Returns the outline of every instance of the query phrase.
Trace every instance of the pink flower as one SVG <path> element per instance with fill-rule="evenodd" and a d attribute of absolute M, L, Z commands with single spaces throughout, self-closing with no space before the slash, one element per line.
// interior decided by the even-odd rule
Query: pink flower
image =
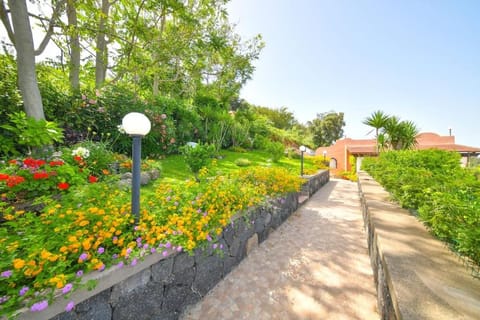
<path fill-rule="evenodd" d="M 166 119 L 167 117 L 167 115 L 165 114 L 161 114 L 161 118 L 163 119 Z"/>
<path fill-rule="evenodd" d="M 73 286 L 71 283 L 67 283 L 69 284 L 66 284 L 62 290 L 62 293 L 65 294 L 69 292 L 69 290 L 70 292 Z"/>
<path fill-rule="evenodd" d="M 45 310 L 48 306 L 48 302 L 47 300 L 43 300 L 43 301 L 38 302 L 34 304 L 30 307 L 30 311 L 35 312 L 37 312 Z"/>
<path fill-rule="evenodd" d="M 67 312 L 69 312 L 73 310 L 75 306 L 74 302 L 72 301 L 71 301 L 66 305 L 65 310 Z"/>

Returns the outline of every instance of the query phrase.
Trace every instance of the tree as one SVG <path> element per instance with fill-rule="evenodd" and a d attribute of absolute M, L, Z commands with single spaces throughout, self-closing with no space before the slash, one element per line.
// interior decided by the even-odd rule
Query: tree
<path fill-rule="evenodd" d="M 343 128 L 345 125 L 344 116 L 343 112 L 338 113 L 332 112 L 317 114 L 317 118 L 307 124 L 307 125 L 313 137 L 313 143 L 318 146 L 329 146 L 339 139 L 343 136 Z"/>
<path fill-rule="evenodd" d="M 25 112 L 27 116 L 32 117 L 38 120 L 45 119 L 42 100 L 37 80 L 35 62 L 35 56 L 41 54 L 45 49 L 54 31 L 54 25 L 62 12 L 65 0 L 57 1 L 54 8 L 51 16 L 48 22 L 46 33 L 44 38 L 37 49 L 35 51 L 32 32 L 26 0 L 8 0 L 8 10 L 4 0 L 0 0 L 0 18 L 7 32 L 7 34 L 16 51 L 18 84 L 23 100 Z"/>
<path fill-rule="evenodd" d="M 395 116 L 390 116 L 381 111 L 375 111 L 371 116 L 366 118 L 363 123 L 374 128 L 376 132 L 377 152 L 381 149 L 386 149 L 401 150 L 414 148 L 416 144 L 416 136 L 418 135 L 419 131 L 418 127 L 411 121 L 401 121 L 399 117 Z"/>
<path fill-rule="evenodd" d="M 382 111 L 379 110 L 374 112 L 371 116 L 366 118 L 363 122 L 363 124 L 367 125 L 374 128 L 375 130 L 376 148 L 377 154 L 379 151 L 379 130 L 384 127 L 389 117 L 388 115 L 387 115 Z"/>

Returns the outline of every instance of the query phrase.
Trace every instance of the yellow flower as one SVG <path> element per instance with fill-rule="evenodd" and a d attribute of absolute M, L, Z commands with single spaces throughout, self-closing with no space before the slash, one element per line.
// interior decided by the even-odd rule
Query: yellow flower
<path fill-rule="evenodd" d="M 89 239 L 85 239 L 82 243 L 82 248 L 83 246 L 84 250 L 88 251 L 91 247 L 91 240 Z"/>
<path fill-rule="evenodd" d="M 13 261 L 13 265 L 15 269 L 20 269 L 24 267 L 25 265 L 25 261 L 22 259 L 14 259 Z"/>

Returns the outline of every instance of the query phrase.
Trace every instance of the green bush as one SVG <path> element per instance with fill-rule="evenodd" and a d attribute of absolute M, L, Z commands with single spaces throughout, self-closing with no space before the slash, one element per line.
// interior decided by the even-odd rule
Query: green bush
<path fill-rule="evenodd" d="M 469 258 L 477 264 L 480 264 L 480 183 L 472 171 L 461 167 L 459 154 L 440 150 L 425 150 L 421 151 L 395 151 L 383 153 L 376 159 L 370 158 L 363 160 L 362 167 L 374 177 L 379 183 L 383 185 L 402 206 L 418 213 L 419 217 L 437 237 L 451 244 L 453 249 Z"/>
<path fill-rule="evenodd" d="M 215 152 L 215 148 L 214 145 L 203 144 L 189 145 L 188 144 L 179 148 L 184 157 L 185 161 L 187 165 L 194 174 L 197 181 L 199 180 L 198 174 L 200 170 L 208 165 L 212 158 Z"/>
<path fill-rule="evenodd" d="M 285 148 L 283 144 L 279 142 L 267 142 L 265 146 L 265 151 L 267 151 L 272 156 L 272 160 L 273 162 L 277 162 L 284 156 Z"/>
<path fill-rule="evenodd" d="M 21 152 L 31 154 L 36 151 L 38 152 L 40 149 L 51 145 L 54 143 L 63 141 L 63 136 L 62 129 L 58 127 L 56 123 L 44 120 L 37 120 L 31 117 L 27 117 L 23 111 L 15 112 L 8 115 L 9 123 L 0 126 L 2 128 L 10 133 L 12 139 L 14 139 L 17 150 L 13 150 L 7 149 L 8 152 L 19 153 Z M 4 136 L 3 140 L 8 140 Z"/>
<path fill-rule="evenodd" d="M 251 161 L 249 159 L 243 158 L 239 158 L 235 160 L 235 164 L 240 167 L 246 167 L 251 165 Z"/>

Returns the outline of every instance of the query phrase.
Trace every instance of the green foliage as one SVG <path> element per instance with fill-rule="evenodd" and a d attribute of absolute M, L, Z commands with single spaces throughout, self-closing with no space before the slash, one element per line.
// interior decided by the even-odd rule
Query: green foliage
<path fill-rule="evenodd" d="M 115 154 L 111 150 L 107 143 L 101 141 L 97 142 L 89 140 L 86 140 L 82 142 L 75 145 L 70 148 L 65 148 L 63 151 L 65 159 L 69 159 L 68 162 L 75 165 L 75 160 L 71 155 L 76 153 L 74 151 L 80 148 L 85 148 L 88 152 L 88 157 L 82 157 L 86 168 L 88 168 L 90 174 L 99 177 L 103 176 L 110 167 L 115 160 Z"/>
<path fill-rule="evenodd" d="M 339 139 L 343 136 L 343 127 L 345 126 L 344 115 L 343 111 L 339 113 L 331 112 L 326 113 L 317 114 L 317 118 L 310 122 L 308 127 L 313 137 L 313 143 L 318 146 L 329 146 L 335 141 Z"/>
<path fill-rule="evenodd" d="M 63 139 L 62 129 L 58 127 L 56 123 L 43 120 L 37 120 L 31 117 L 27 117 L 24 111 L 12 113 L 8 115 L 10 123 L 0 126 L 11 133 L 13 138 L 18 145 L 25 147 L 30 154 L 33 148 L 39 148 L 51 145 L 55 142 L 61 142 Z"/>
<path fill-rule="evenodd" d="M 265 145 L 264 150 L 268 152 L 271 156 L 271 158 L 273 162 L 277 162 L 284 156 L 285 152 L 285 148 L 283 144 L 279 142 L 267 142 Z"/>
<path fill-rule="evenodd" d="M 413 121 L 401 121 L 397 116 L 390 116 L 379 110 L 375 112 L 364 120 L 363 123 L 375 129 L 375 137 L 377 141 L 377 152 L 383 149 L 404 150 L 414 149 L 416 143 L 416 137 L 420 131 Z"/>
<path fill-rule="evenodd" d="M 471 171 L 460 167 L 460 157 L 457 153 L 438 150 L 424 150 L 422 151 L 392 151 L 383 153 L 377 158 L 366 158 L 362 163 L 362 167 L 372 175 L 377 181 L 383 185 L 402 206 L 418 213 L 420 218 L 425 222 L 436 236 L 452 245 L 453 249 L 470 258 L 476 263 L 480 265 L 480 244 L 479 240 L 480 220 L 480 182 Z"/>
<path fill-rule="evenodd" d="M 194 146 L 188 144 L 179 148 L 184 157 L 185 161 L 187 165 L 194 174 L 198 180 L 198 174 L 200 170 L 208 165 L 212 158 L 215 152 L 215 148 L 213 145 L 203 144 L 197 144 Z"/>
<path fill-rule="evenodd" d="M 251 165 L 251 161 L 245 158 L 239 158 L 235 160 L 235 164 L 240 167 L 246 167 Z"/>

